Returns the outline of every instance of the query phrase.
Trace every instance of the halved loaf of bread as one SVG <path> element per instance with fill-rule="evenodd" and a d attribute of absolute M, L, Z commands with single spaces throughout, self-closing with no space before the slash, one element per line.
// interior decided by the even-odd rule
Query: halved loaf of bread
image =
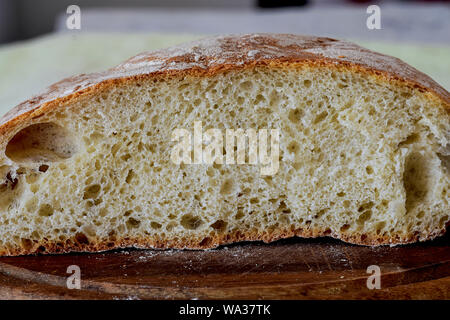
<path fill-rule="evenodd" d="M 326 38 L 270 34 L 216 37 L 159 51 L 141 54 L 106 72 L 73 77 L 55 84 L 45 93 L 21 104 L 2 118 L 0 129 L 1 192 L 0 197 L 0 255 L 15 255 L 42 252 L 97 251 L 123 247 L 156 248 L 210 248 L 222 244 L 246 240 L 270 241 L 293 236 L 310 237 L 329 236 L 353 243 L 367 245 L 398 244 L 430 239 L 444 233 L 449 220 L 450 94 L 430 78 L 397 59 L 373 52 L 350 43 Z M 259 142 L 266 141 L 272 156 L 270 164 L 250 159 L 250 132 L 267 133 L 258 136 Z M 222 133 L 223 155 L 215 148 L 215 162 L 205 162 L 202 153 L 213 140 L 204 138 L 209 128 Z M 191 143 L 199 132 L 202 139 L 190 149 L 181 150 L 176 132 L 189 133 L 185 141 Z M 228 148 L 227 143 L 239 137 L 227 136 L 227 130 L 243 131 L 245 144 Z M 238 156 L 240 147 L 246 154 L 235 162 L 222 160 Z M 183 155 L 182 161 L 174 160 L 174 147 Z"/>

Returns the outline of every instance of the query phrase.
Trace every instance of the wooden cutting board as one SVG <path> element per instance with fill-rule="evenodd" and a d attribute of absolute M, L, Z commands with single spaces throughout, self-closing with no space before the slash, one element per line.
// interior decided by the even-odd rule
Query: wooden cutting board
<path fill-rule="evenodd" d="M 186 251 L 124 250 L 94 254 L 75 254 L 43 256 L 9 257 L 0 258 L 0 298 L 15 299 L 226 299 L 450 299 L 450 239 L 448 235 L 437 240 L 417 245 L 372 248 L 351 245 L 329 239 L 292 239 L 279 241 L 271 244 L 255 243 L 242 243 L 207 251 Z M 81 289 L 67 289 L 67 267 L 75 264 L 81 269 Z M 378 265 L 381 271 L 381 289 L 368 290 L 367 285 L 369 265 Z"/>

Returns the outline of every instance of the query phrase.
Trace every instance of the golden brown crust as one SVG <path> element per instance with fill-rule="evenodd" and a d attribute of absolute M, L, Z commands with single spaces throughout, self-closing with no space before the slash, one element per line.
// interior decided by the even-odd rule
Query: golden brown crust
<path fill-rule="evenodd" d="M 250 231 L 248 232 L 236 231 L 204 237 L 178 238 L 165 238 L 161 237 L 143 238 L 127 238 L 104 240 L 88 240 L 84 235 L 60 242 L 44 241 L 32 243 L 28 248 L 19 247 L 9 248 L 0 248 L 0 256 L 12 256 L 32 254 L 56 254 L 72 252 L 98 252 L 121 248 L 160 249 L 209 249 L 224 245 L 242 241 L 263 241 L 267 243 L 286 238 L 297 236 L 305 238 L 313 238 L 326 236 L 331 237 L 355 244 L 371 246 L 376 245 L 395 245 L 412 243 L 418 241 L 430 240 L 445 233 L 445 228 L 428 235 L 423 239 L 419 234 L 399 235 L 395 237 L 372 234 L 364 234 L 332 233 L 329 229 L 325 230 L 306 228 L 279 229 L 271 231 Z"/>
<path fill-rule="evenodd" d="M 450 94 L 429 77 L 398 59 L 370 51 L 351 43 L 332 39 L 281 34 L 251 34 L 249 35 L 220 36 L 162 50 L 138 55 L 107 71 L 88 75 L 83 74 L 63 80 L 49 87 L 46 92 L 24 102 L 13 109 L 0 119 L 0 144 L 5 142 L 17 131 L 17 127 L 26 125 L 34 119 L 56 108 L 61 108 L 68 104 L 113 86 L 163 77 L 181 77 L 188 76 L 209 77 L 226 71 L 259 66 L 298 68 L 303 67 L 323 67 L 363 73 L 379 80 L 410 87 L 428 94 L 430 98 L 439 101 L 445 110 L 450 111 Z M 59 243 L 51 242 L 32 243 L 28 249 L 16 247 L 0 251 L 0 255 L 14 255 L 35 253 L 43 250 L 47 253 L 59 253 L 73 251 L 99 251 L 131 246 L 143 248 L 180 248 L 203 249 L 238 241 L 251 240 L 261 240 L 267 242 L 293 236 L 309 237 L 330 236 L 354 243 L 366 245 L 395 244 L 431 239 L 446 231 L 438 230 L 424 237 L 416 234 L 398 236 L 395 240 L 388 236 L 349 234 L 342 233 L 333 234 L 326 230 L 297 229 L 242 233 L 236 232 L 199 239 L 179 239 L 145 238 L 135 239 L 127 238 L 111 241 L 104 240 L 81 242 L 74 239 Z"/>

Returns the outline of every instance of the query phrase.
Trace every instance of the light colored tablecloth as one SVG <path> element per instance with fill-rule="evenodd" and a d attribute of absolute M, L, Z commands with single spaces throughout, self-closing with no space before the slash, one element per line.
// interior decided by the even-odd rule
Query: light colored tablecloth
<path fill-rule="evenodd" d="M 72 34 L 65 34 L 52 35 L 25 42 L 0 47 L 0 116 L 20 102 L 38 93 L 50 84 L 60 80 L 65 77 L 81 73 L 86 73 L 104 70 L 117 64 L 126 59 L 143 51 L 152 50 L 199 38 L 199 35 L 165 34 L 92 34 L 88 33 Z M 422 45 L 407 45 L 356 41 L 360 44 L 371 49 L 398 57 L 420 70 L 428 74 L 449 91 L 450 87 L 450 46 Z"/>

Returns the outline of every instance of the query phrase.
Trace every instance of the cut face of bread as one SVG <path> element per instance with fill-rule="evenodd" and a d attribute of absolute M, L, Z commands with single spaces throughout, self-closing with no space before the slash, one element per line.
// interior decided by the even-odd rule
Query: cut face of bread
<path fill-rule="evenodd" d="M 140 55 L 107 72 L 70 78 L 54 85 L 44 94 L 22 104 L 3 117 L 1 128 L 0 254 L 12 255 L 40 252 L 96 251 L 122 247 L 161 248 L 207 248 L 243 240 L 271 241 L 295 235 L 305 237 L 330 236 L 358 244 L 372 245 L 405 243 L 434 238 L 444 232 L 449 220 L 450 98 L 448 92 L 421 73 L 397 59 L 372 52 L 352 44 L 326 38 L 260 34 L 219 37 L 161 51 Z M 172 159 L 178 141 L 173 133 L 180 128 L 192 134 L 187 141 L 192 142 L 196 123 L 204 133 L 211 128 L 223 134 L 223 157 L 233 149 L 226 149 L 227 129 L 266 131 L 267 152 L 279 150 L 272 163 L 274 170 L 264 173 L 261 169 L 269 164 L 250 162 L 248 136 L 243 163 L 195 162 L 194 146 L 187 161 L 178 163 Z M 208 144 L 203 134 L 200 149 L 205 150 Z M 269 143 L 276 130 L 279 139 Z"/>

